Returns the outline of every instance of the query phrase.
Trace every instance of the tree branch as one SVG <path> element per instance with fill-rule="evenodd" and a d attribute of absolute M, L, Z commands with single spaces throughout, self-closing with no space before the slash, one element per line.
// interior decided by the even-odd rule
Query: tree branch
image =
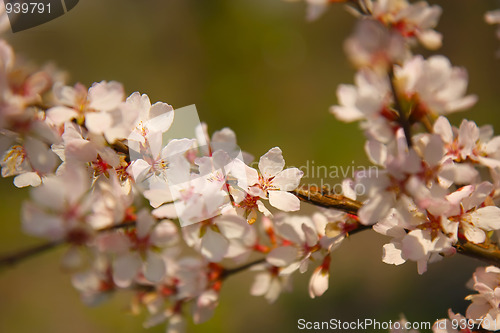
<path fill-rule="evenodd" d="M 40 254 L 64 244 L 69 243 L 68 239 L 61 239 L 59 240 L 51 241 L 44 243 L 28 248 L 0 257 L 0 268 L 4 266 L 12 266 L 24 260 L 34 256 Z M 135 221 L 131 221 L 116 225 L 97 230 L 97 232 L 102 232 L 134 226 L 135 226 Z"/>
<path fill-rule="evenodd" d="M 336 209 L 347 213 L 356 216 L 363 204 L 359 201 L 350 199 L 342 195 L 331 193 L 327 187 L 321 188 L 310 186 L 303 186 L 289 192 L 298 197 L 301 201 L 325 208 Z M 481 260 L 487 263 L 495 265 L 500 267 L 500 249 L 497 244 L 492 243 L 488 244 L 475 244 L 461 239 L 457 244 L 454 245 L 458 253 Z M 66 238 L 41 244 L 0 257 L 0 268 L 6 266 L 12 266 L 24 260 L 52 249 L 69 242 Z M 249 263 L 237 268 L 224 270 L 225 277 L 239 272 L 259 263 L 263 263 L 266 259 L 261 259 L 257 261 Z M 96 231 L 101 232 L 135 226 L 135 221 L 130 221 L 119 225 L 115 225 Z M 364 230 L 371 229 L 371 226 L 367 226 L 360 223 L 352 224 L 352 228 L 347 233 L 351 235 Z"/>
<path fill-rule="evenodd" d="M 363 204 L 355 200 L 350 199 L 342 195 L 335 194 L 331 193 L 327 187 L 320 188 L 311 186 L 302 186 L 290 192 L 295 195 L 302 201 L 306 202 L 322 207 L 327 208 L 331 208 L 340 210 L 350 214 L 357 215 L 358 210 L 359 210 Z"/>

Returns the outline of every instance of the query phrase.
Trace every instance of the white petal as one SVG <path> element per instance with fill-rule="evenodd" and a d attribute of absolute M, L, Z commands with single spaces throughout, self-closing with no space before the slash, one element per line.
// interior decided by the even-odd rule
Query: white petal
<path fill-rule="evenodd" d="M 470 218 L 471 218 L 474 225 L 483 229 L 487 230 L 487 231 L 500 229 L 500 208 L 495 206 L 487 206 L 478 209 L 470 214 Z"/>
<path fill-rule="evenodd" d="M 433 50 L 435 50 L 441 47 L 442 43 L 442 34 L 439 33 L 433 30 L 426 30 L 424 31 L 419 33 L 418 32 L 417 37 L 421 44 L 428 49 Z"/>
<path fill-rule="evenodd" d="M 365 151 L 367 154 L 371 162 L 377 165 L 383 166 L 385 164 L 387 156 L 387 149 L 386 145 L 374 140 L 370 140 L 365 142 Z"/>
<path fill-rule="evenodd" d="M 405 263 L 405 259 L 403 259 L 402 254 L 402 252 L 400 248 L 401 247 L 394 243 L 388 243 L 383 246 L 383 262 L 387 263 L 388 264 L 400 265 L 404 263 Z"/>
<path fill-rule="evenodd" d="M 433 135 L 429 137 L 429 141 L 424 149 L 424 158 L 431 168 L 432 167 L 437 166 L 442 159 L 445 153 L 443 142 L 439 135 Z"/>
<path fill-rule="evenodd" d="M 108 82 L 104 81 L 93 84 L 88 93 L 88 98 L 90 101 L 89 107 L 97 110 L 104 111 L 108 111 L 117 107 L 119 103 L 123 102 L 124 96 L 124 92 L 123 87 L 120 83 L 113 81 Z"/>
<path fill-rule="evenodd" d="M 127 170 L 133 177 L 136 182 L 138 182 L 144 179 L 150 170 L 151 169 L 151 165 L 147 162 L 145 160 L 139 159 L 134 161 L 133 161 L 127 169 Z"/>
<path fill-rule="evenodd" d="M 289 246 L 282 246 L 274 249 L 266 256 L 266 261 L 270 264 L 274 266 L 280 267 L 284 267 L 289 265 L 297 259 L 298 255 L 298 251 L 295 247 Z"/>
<path fill-rule="evenodd" d="M 171 158 L 175 156 L 181 155 L 185 153 L 191 148 L 193 147 L 195 143 L 195 139 L 172 139 L 167 145 L 161 152 L 161 157 L 164 158 Z"/>
<path fill-rule="evenodd" d="M 282 191 L 269 191 L 269 203 L 276 208 L 286 212 L 295 211 L 300 210 L 300 202 L 298 198 L 294 195 L 290 193 Z"/>
<path fill-rule="evenodd" d="M 164 189 L 153 189 L 147 190 L 143 192 L 144 197 L 149 200 L 151 205 L 153 208 L 157 208 L 161 205 L 166 202 L 169 202 L 173 200 L 173 198 L 170 191 L 166 188 Z"/>
<path fill-rule="evenodd" d="M 22 207 L 22 226 L 24 232 L 30 235 L 52 239 L 60 239 L 65 236 L 66 229 L 65 231 L 63 220 L 59 217 L 54 215 L 49 215 L 31 202 L 25 202 Z"/>
<path fill-rule="evenodd" d="M 157 208 L 152 211 L 153 216 L 154 216 L 158 218 L 177 218 L 178 216 L 175 204 L 171 203 L 170 204 L 166 204 L 161 206 L 162 207 Z"/>
<path fill-rule="evenodd" d="M 463 223 L 464 233 L 465 237 L 470 241 L 474 243 L 479 244 L 484 242 L 486 238 L 484 231 L 478 228 L 473 226 L 466 223 L 464 225 Z"/>
<path fill-rule="evenodd" d="M 370 225 L 376 223 L 387 215 L 393 203 L 393 199 L 391 195 L 386 193 L 373 197 L 363 204 L 359 212 L 360 222 L 366 225 Z"/>
<path fill-rule="evenodd" d="M 307 246 L 311 247 L 317 244 L 319 240 L 318 235 L 315 229 L 308 225 L 304 223 L 301 225 L 303 233 L 304 233 Z"/>
<path fill-rule="evenodd" d="M 153 131 L 158 131 L 163 133 L 167 131 L 171 126 L 173 122 L 174 118 L 174 114 L 173 109 L 170 105 L 161 102 L 157 102 L 151 107 L 150 111 L 150 115 L 151 119 L 147 123 L 146 127 Z"/>
<path fill-rule="evenodd" d="M 329 279 L 329 272 L 324 270 L 320 266 L 315 270 L 310 279 L 309 286 L 309 294 L 311 298 L 316 298 L 314 297 L 320 296 L 328 289 Z"/>
<path fill-rule="evenodd" d="M 237 239 L 243 239 L 248 231 L 248 225 L 244 218 L 236 215 L 223 215 L 215 218 L 215 223 L 218 227 L 222 234 L 226 237 L 230 239 L 232 238 Z"/>
<path fill-rule="evenodd" d="M 136 221 L 137 226 L 136 228 L 137 234 L 138 239 L 142 239 L 147 236 L 150 232 L 155 222 L 154 218 L 152 217 L 147 209 L 142 209 L 137 215 L 137 223 Z"/>
<path fill-rule="evenodd" d="M 24 146 L 30 163 L 34 170 L 40 172 L 44 174 L 52 172 L 55 169 L 58 159 L 57 155 L 49 149 L 47 145 L 41 141 L 37 139 L 33 139 L 32 137 L 27 137 Z"/>
<path fill-rule="evenodd" d="M 177 243 L 178 239 L 178 230 L 176 225 L 171 221 L 167 220 L 163 220 L 156 225 L 152 233 L 150 239 L 151 243 L 157 246 L 164 246 L 173 244 Z"/>
<path fill-rule="evenodd" d="M 35 172 L 28 172 L 16 176 L 14 179 L 14 185 L 19 188 L 30 186 L 36 187 L 40 185 L 41 183 L 41 179 L 39 175 Z"/>
<path fill-rule="evenodd" d="M 413 230 L 404 237 L 402 241 L 402 245 L 403 257 L 415 261 L 421 259 L 426 256 L 428 252 L 431 247 L 430 235 L 421 230 Z"/>
<path fill-rule="evenodd" d="M 250 294 L 254 296 L 261 296 L 265 294 L 268 290 L 271 283 L 271 278 L 272 280 L 271 274 L 270 274 L 266 272 L 263 272 L 256 275 L 250 291 Z"/>
<path fill-rule="evenodd" d="M 436 121 L 434 124 L 433 129 L 434 133 L 439 134 L 443 140 L 443 141 L 447 143 L 451 143 L 453 140 L 453 133 L 452 128 L 447 118 L 442 116 L 440 116 Z"/>

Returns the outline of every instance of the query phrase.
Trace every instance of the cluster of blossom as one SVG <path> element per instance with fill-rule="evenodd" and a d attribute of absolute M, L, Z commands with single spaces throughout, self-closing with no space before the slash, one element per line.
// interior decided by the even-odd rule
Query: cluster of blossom
<path fill-rule="evenodd" d="M 15 176 L 13 185 L 20 187 L 31 186 L 31 199 L 22 206 L 22 227 L 27 234 L 70 245 L 62 260 L 64 266 L 74 272 L 72 282 L 86 303 L 95 304 L 122 288 L 137 291 L 132 307 L 137 312 L 143 306 L 152 314 L 144 326 L 150 326 L 168 319 L 170 332 L 178 331 L 184 323 L 184 315 L 190 308 L 195 323 L 201 323 L 210 317 L 218 303 L 218 294 L 224 279 L 239 270 L 234 264 L 250 265 L 257 274 L 249 292 L 273 302 L 283 290 L 290 290 L 292 272 L 307 272 L 309 262 L 320 263 L 312 274 L 309 289 L 311 297 L 322 295 L 328 287 L 330 252 L 341 240 L 337 227 L 334 237 L 325 236 L 326 224 L 347 214 L 328 211 L 308 216 L 273 215 L 270 209 L 287 212 L 300 210 L 299 198 L 288 192 L 297 188 L 303 173 L 295 167 L 286 169 L 281 150 L 275 146 L 259 159 L 258 170 L 247 166 L 252 157 L 239 151 L 234 132 L 226 127 L 209 138 L 203 123 L 194 129 L 195 136 L 163 141 L 184 111 L 161 102 L 152 105 L 148 97 L 136 92 L 127 97 L 121 83 L 102 81 L 88 88 L 81 84 L 66 86 L 63 73 L 53 68 L 36 69 L 19 62 L 9 44 L 2 40 L 0 44 L 1 83 L 0 94 L 2 101 L 0 117 L 2 150 L 2 177 Z"/>
<path fill-rule="evenodd" d="M 409 260 L 417 262 L 419 274 L 426 272 L 428 263 L 454 254 L 458 243 L 486 244 L 491 241 L 492 231 L 500 229 L 500 209 L 495 204 L 500 184 L 500 137 L 495 137 L 490 126 L 481 127 L 465 119 L 457 129 L 444 116 L 472 107 L 478 98 L 467 94 L 467 71 L 451 65 L 447 57 L 412 55 L 412 47 L 418 43 L 432 50 L 441 46 L 441 35 L 433 30 L 441 13 L 440 7 L 400 0 L 361 0 L 349 9 L 359 19 L 354 34 L 345 42 L 345 50 L 356 68 L 355 85 L 340 85 L 337 91 L 339 104 L 330 110 L 340 121 L 359 121 L 367 139 L 365 150 L 371 162 L 380 167 L 376 172 L 358 173 L 354 180 L 346 179 L 341 183 L 344 197 L 364 202 L 356 216 L 339 210 L 321 209 L 309 216 L 288 214 L 300 210 L 300 199 L 290 192 L 298 188 L 303 173 L 298 168 L 286 168 L 281 149 L 273 147 L 259 159 L 258 170 L 249 166 L 253 158 L 238 148 L 235 133 L 226 127 L 209 137 L 205 124 L 184 121 L 192 108 L 174 109 L 163 101 L 152 104 L 148 96 L 135 92 L 127 97 L 121 83 L 101 81 L 88 88 L 81 84 L 67 85 L 63 73 L 52 67 L 37 69 L 18 61 L 8 43 L 0 39 L 0 162 L 2 177 L 14 176 L 15 187 L 31 186 L 31 198 L 22 207 L 22 223 L 25 233 L 70 245 L 63 259 L 64 266 L 74 271 L 72 282 L 86 303 L 94 305 L 121 288 L 136 291 L 131 307 L 135 313 L 145 307 L 150 315 L 144 326 L 148 327 L 168 320 L 168 332 L 182 331 L 188 311 L 196 324 L 208 320 L 217 306 L 222 285 L 227 277 L 249 267 L 257 273 L 249 293 L 274 302 L 282 291 L 290 290 L 293 272 L 305 273 L 311 263 L 318 263 L 310 277 L 309 296 L 320 296 L 329 288 L 330 254 L 352 230 L 362 224 L 392 238 L 383 248 L 383 262 L 399 265 Z M 477 270 L 474 287 L 477 291 L 465 316 L 470 320 L 498 319 L 497 289 L 500 285 L 498 267 Z M 327 3 L 340 1 L 308 0 L 317 15 Z M 353 188 L 361 184 L 367 195 L 357 199 Z M 195 124 L 187 130 L 185 123 Z"/>

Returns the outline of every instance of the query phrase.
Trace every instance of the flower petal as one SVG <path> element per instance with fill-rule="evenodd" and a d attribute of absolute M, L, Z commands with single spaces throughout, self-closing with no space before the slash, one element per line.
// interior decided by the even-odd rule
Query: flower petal
<path fill-rule="evenodd" d="M 285 165 L 285 162 L 283 158 L 281 148 L 275 147 L 271 149 L 259 159 L 259 169 L 262 175 L 267 179 L 275 176 L 281 171 L 282 171 Z"/>

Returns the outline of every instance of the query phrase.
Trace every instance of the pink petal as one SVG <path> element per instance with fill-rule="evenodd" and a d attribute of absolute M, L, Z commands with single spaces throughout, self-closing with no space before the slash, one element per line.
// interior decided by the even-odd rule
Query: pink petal
<path fill-rule="evenodd" d="M 295 247 L 291 246 L 282 246 L 274 249 L 266 256 L 266 261 L 270 264 L 274 266 L 280 267 L 284 267 L 289 265 L 298 258 L 298 251 Z"/>

